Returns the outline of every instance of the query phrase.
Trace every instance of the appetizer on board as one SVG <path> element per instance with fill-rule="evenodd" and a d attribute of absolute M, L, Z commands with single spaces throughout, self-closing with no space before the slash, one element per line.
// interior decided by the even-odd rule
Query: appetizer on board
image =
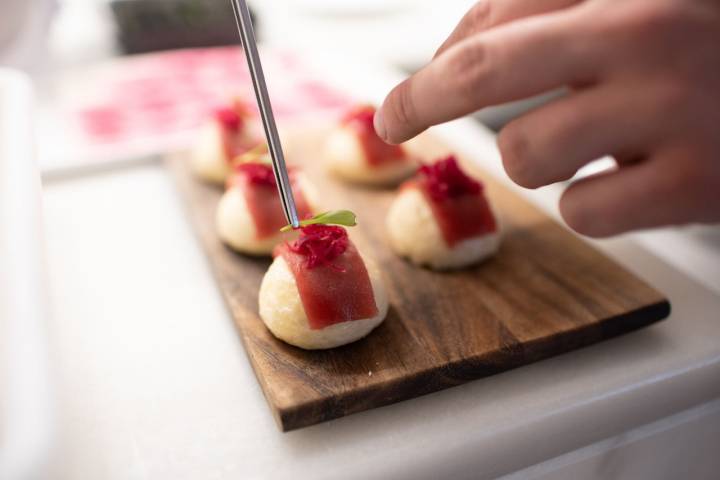
<path fill-rule="evenodd" d="M 218 234 L 222 241 L 235 250 L 244 253 L 254 255 L 270 255 L 274 247 L 288 237 L 279 231 L 287 222 L 282 208 L 270 159 L 263 144 L 234 160 L 233 171 L 227 182 L 227 187 L 218 204 L 216 216 L 216 223 Z M 310 218 L 316 210 L 318 196 L 314 187 L 304 174 L 296 168 L 290 167 L 288 171 L 297 210 L 300 218 Z"/>
<path fill-rule="evenodd" d="M 386 225 L 391 246 L 395 252 L 414 263 L 436 269 L 461 268 L 483 260 L 496 252 L 500 242 L 500 231 L 497 219 L 480 183 L 463 172 L 454 156 L 449 156 L 433 164 L 423 165 L 416 176 L 403 184 L 386 217 Z"/>
<path fill-rule="evenodd" d="M 350 343 L 366 336 L 385 319 L 388 309 L 387 295 L 378 267 L 359 252 L 342 225 L 350 226 L 355 224 L 355 215 L 347 211 L 336 211 L 322 214 L 301 223 L 299 237 L 294 241 L 279 245 L 274 252 L 275 258 L 264 277 L 259 291 L 259 313 L 264 323 L 274 336 L 290 344 L 306 349 L 327 349 Z"/>
<path fill-rule="evenodd" d="M 394 185 L 410 176 L 417 167 L 417 162 L 403 146 L 387 144 L 376 135 L 373 124 L 375 107 L 364 105 L 353 108 L 343 117 L 340 122 L 328 135 L 323 148 L 323 156 L 329 170 L 338 177 L 351 182 L 372 185 Z"/>
<path fill-rule="evenodd" d="M 212 119 L 202 128 L 191 156 L 191 166 L 196 175 L 205 181 L 221 185 L 225 182 L 232 170 L 232 160 L 249 150 L 262 141 L 262 135 L 254 121 L 254 117 L 248 107 L 240 99 L 235 99 L 230 106 L 217 109 L 214 113 Z"/>

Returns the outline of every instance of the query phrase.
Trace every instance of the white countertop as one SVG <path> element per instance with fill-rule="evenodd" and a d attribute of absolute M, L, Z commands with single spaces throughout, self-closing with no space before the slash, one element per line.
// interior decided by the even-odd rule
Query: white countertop
<path fill-rule="evenodd" d="M 673 315 L 660 324 L 598 345 L 427 396 L 285 434 L 278 432 L 233 326 L 167 176 L 159 165 L 147 164 L 94 175 L 48 179 L 44 198 L 54 314 L 51 335 L 60 401 L 59 428 L 62 437 L 52 469 L 52 478 L 148 479 L 153 478 L 295 478 L 299 473 L 312 478 L 484 478 L 510 473 L 720 397 L 720 297 L 625 238 L 600 243 L 600 247 L 670 296 Z M 494 171 L 499 167 L 492 135 L 468 120 L 439 128 L 441 133 L 463 137 L 463 147 Z M 533 193 L 550 203 L 554 191 Z"/>
<path fill-rule="evenodd" d="M 48 379 L 46 324 L 47 304 L 46 280 L 43 266 L 39 174 L 35 160 L 32 121 L 33 97 L 29 79 L 16 71 L 0 67 L 0 479 L 32 478 L 41 471 L 52 440 L 53 415 L 52 396 Z"/>

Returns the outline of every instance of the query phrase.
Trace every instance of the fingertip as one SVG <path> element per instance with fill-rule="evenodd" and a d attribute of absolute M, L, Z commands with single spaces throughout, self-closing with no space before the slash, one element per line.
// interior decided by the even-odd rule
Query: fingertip
<path fill-rule="evenodd" d="M 559 211 L 561 216 L 570 229 L 582 235 L 593 238 L 605 238 L 623 232 L 616 224 L 614 217 L 607 212 L 597 208 L 590 202 L 585 201 L 582 195 L 582 192 L 577 189 L 583 185 L 574 184 L 567 188 L 563 193 L 559 201 Z"/>
<path fill-rule="evenodd" d="M 398 126 L 396 121 L 392 115 L 392 113 L 389 113 L 386 106 L 382 106 L 375 114 L 373 122 L 375 131 L 379 138 L 383 140 L 386 143 L 393 145 L 398 145 L 410 138 L 404 136 L 404 132 L 402 126 Z"/>
<path fill-rule="evenodd" d="M 519 186 L 529 189 L 536 189 L 543 185 L 538 180 L 538 168 L 535 161 L 532 158 L 532 149 L 529 138 L 521 132 L 517 125 L 517 120 L 505 126 L 498 135 L 496 143 L 501 154 L 501 159 L 505 170 L 510 179 Z"/>
<path fill-rule="evenodd" d="M 382 108 L 376 111 L 374 116 L 373 123 L 375 131 L 379 138 L 380 138 L 387 143 L 387 133 L 383 117 Z"/>
<path fill-rule="evenodd" d="M 576 206 L 569 197 L 567 188 L 561 196 L 558 203 L 559 214 L 569 228 L 578 233 L 583 234 L 584 227 L 582 214 L 577 210 Z"/>
<path fill-rule="evenodd" d="M 393 144 L 399 144 L 411 138 L 419 132 L 415 131 L 419 121 L 417 117 L 414 101 L 412 97 L 412 83 L 415 79 L 411 77 L 393 88 L 387 96 L 382 106 L 378 111 L 375 119 L 380 125 L 376 124 L 376 130 L 378 134 L 386 143 Z"/>

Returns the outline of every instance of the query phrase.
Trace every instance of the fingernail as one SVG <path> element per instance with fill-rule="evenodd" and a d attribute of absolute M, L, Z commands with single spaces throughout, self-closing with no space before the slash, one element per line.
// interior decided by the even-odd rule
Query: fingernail
<path fill-rule="evenodd" d="M 374 116 L 374 120 L 373 121 L 375 130 L 377 135 L 383 140 L 387 140 L 387 135 L 385 126 L 383 118 L 380 110 L 377 110 Z"/>

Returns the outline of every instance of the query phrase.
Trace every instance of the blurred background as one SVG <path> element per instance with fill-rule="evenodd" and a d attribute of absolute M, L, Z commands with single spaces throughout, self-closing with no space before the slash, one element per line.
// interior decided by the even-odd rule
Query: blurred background
<path fill-rule="evenodd" d="M 1 0 L 3 14 L 0 20 L 0 63 L 21 68 L 32 74 L 39 99 L 36 119 L 41 140 L 39 148 L 41 166 L 46 169 L 154 153 L 185 144 L 188 133 L 207 116 L 208 110 L 240 88 L 250 92 L 243 60 L 237 55 L 238 36 L 228 0 Z M 305 114 L 343 105 L 340 92 L 331 92 L 307 69 L 314 59 L 335 55 L 364 64 L 410 73 L 422 67 L 475 0 L 448 0 L 440 10 L 434 1 L 424 0 L 251 0 L 258 38 L 266 52 L 271 93 L 280 115 Z M 531 101 L 505 107 L 486 109 L 476 117 L 495 130 Z M 296 99 L 311 99 L 304 105 Z"/>

